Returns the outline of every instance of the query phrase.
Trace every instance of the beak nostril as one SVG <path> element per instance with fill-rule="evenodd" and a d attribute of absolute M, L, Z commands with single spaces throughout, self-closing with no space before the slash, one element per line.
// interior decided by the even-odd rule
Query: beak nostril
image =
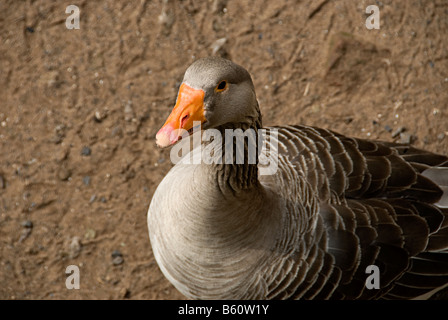
<path fill-rule="evenodd" d="M 181 128 L 183 128 L 186 121 L 189 119 L 190 115 L 188 114 L 184 116 L 181 120 Z"/>

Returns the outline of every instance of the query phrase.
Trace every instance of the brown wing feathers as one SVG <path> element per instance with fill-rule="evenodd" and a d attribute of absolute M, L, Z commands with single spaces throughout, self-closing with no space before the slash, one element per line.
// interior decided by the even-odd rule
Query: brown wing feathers
<path fill-rule="evenodd" d="M 425 170 L 433 166 L 443 165 L 448 167 L 447 157 L 420 150 L 412 147 L 345 137 L 327 130 L 301 126 L 287 127 L 290 133 L 283 135 L 300 148 L 291 161 L 296 164 L 300 157 L 307 158 L 314 152 L 321 163 L 313 165 L 311 184 L 318 190 L 335 195 L 338 203 L 328 200 L 327 196 L 321 197 L 320 212 L 326 232 L 326 255 L 319 261 L 322 270 L 326 270 L 323 276 L 317 277 L 314 284 L 302 298 L 363 298 L 413 298 L 448 282 L 448 210 L 438 208 L 433 204 L 441 198 L 443 193 L 440 187 L 428 177 L 424 175 Z M 381 290 L 369 290 L 365 289 L 366 267 L 373 264 L 380 268 Z M 324 189 L 318 185 L 322 183 L 315 170 L 323 170 L 327 179 Z M 299 170 L 307 171 L 303 165 L 298 165 Z M 445 250 L 445 253 L 433 252 L 439 250 Z M 296 296 L 301 295 L 299 286 Z"/>

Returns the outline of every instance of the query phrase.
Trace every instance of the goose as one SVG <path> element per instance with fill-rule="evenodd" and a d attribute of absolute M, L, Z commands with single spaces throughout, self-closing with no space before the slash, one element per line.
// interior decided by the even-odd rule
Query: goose
<path fill-rule="evenodd" d="M 190 299 L 414 299 L 448 285 L 448 157 L 406 145 L 348 137 L 327 129 L 302 125 L 280 126 L 263 128 L 260 110 L 251 76 L 247 70 L 231 61 L 216 56 L 196 60 L 187 69 L 179 89 L 175 106 L 165 123 L 156 135 L 156 144 L 162 148 L 175 148 L 182 144 L 190 147 L 182 158 L 170 170 L 159 184 L 151 200 L 147 217 L 149 236 L 153 254 L 162 273 L 183 295 Z M 250 161 L 249 156 L 238 162 L 238 154 L 250 155 L 250 134 L 244 135 L 239 148 L 235 136 L 226 142 L 226 132 L 254 132 L 267 147 L 257 145 L 255 161 Z M 192 161 L 198 154 L 203 156 L 207 151 L 214 156 L 213 161 Z M 275 170 L 261 172 L 268 166 L 262 157 L 276 160 Z M 199 132 L 202 138 L 195 144 L 190 141 Z M 208 132 L 214 133 L 208 140 L 203 137 Z"/>

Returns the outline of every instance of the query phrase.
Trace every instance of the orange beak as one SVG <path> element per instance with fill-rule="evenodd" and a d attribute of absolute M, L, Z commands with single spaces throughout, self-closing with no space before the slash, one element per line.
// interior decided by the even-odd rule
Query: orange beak
<path fill-rule="evenodd" d="M 198 89 L 194 89 L 184 83 L 180 87 L 176 103 L 171 113 L 162 128 L 158 132 L 156 136 L 156 142 L 159 147 L 167 147 L 176 143 L 185 132 L 193 128 L 193 121 L 200 121 L 201 124 L 206 121 L 204 114 L 204 101 L 205 91 Z"/>

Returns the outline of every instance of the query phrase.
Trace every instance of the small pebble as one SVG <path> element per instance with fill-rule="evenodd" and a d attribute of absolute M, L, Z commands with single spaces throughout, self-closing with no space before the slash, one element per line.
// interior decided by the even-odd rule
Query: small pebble
<path fill-rule="evenodd" d="M 121 294 L 123 298 L 128 299 L 130 298 L 131 292 L 130 293 L 129 289 L 124 288 L 121 290 Z"/>
<path fill-rule="evenodd" d="M 392 128 L 388 125 L 385 125 L 384 129 L 388 132 L 392 132 Z"/>
<path fill-rule="evenodd" d="M 90 156 L 91 154 L 91 149 L 87 146 L 85 146 L 82 148 L 81 155 L 86 156 Z"/>
<path fill-rule="evenodd" d="M 121 256 L 113 258 L 112 263 L 115 265 L 119 265 L 123 263 L 124 261 L 124 259 Z"/>
<path fill-rule="evenodd" d="M 224 10 L 227 4 L 227 0 L 214 0 L 212 4 L 211 9 L 212 13 L 215 13 L 213 14 L 224 12 Z"/>
<path fill-rule="evenodd" d="M 114 250 L 111 255 L 113 257 L 111 258 L 120 257 L 118 256 L 122 257 L 122 253 L 118 250 Z"/>
<path fill-rule="evenodd" d="M 26 27 L 26 31 L 28 31 L 30 33 L 34 33 L 34 31 L 35 31 L 33 27 Z"/>
<path fill-rule="evenodd" d="M 120 126 L 119 128 L 118 126 L 112 129 L 111 136 L 113 137 L 117 136 L 122 137 L 123 135 L 123 131 Z"/>
<path fill-rule="evenodd" d="M 99 123 L 103 121 L 106 117 L 106 113 L 98 111 L 96 111 L 94 115 L 94 120 Z"/>
<path fill-rule="evenodd" d="M 83 178 L 83 183 L 87 186 L 89 185 L 91 180 L 90 176 L 86 176 L 84 177 Z"/>
<path fill-rule="evenodd" d="M 445 133 L 440 133 L 437 137 L 438 140 L 443 140 L 445 137 Z"/>
<path fill-rule="evenodd" d="M 23 227 L 31 229 L 32 227 L 33 229 L 33 225 L 32 221 L 28 220 L 24 221 L 21 224 Z"/>
<path fill-rule="evenodd" d="M 69 246 L 69 252 L 70 258 L 76 258 L 79 254 L 81 250 L 82 245 L 81 243 L 81 239 L 78 237 L 76 236 L 71 239 L 71 242 Z"/>
<path fill-rule="evenodd" d="M 410 144 L 414 142 L 416 138 L 415 136 L 409 133 L 400 133 L 400 137 L 399 142 L 405 144 Z"/>
<path fill-rule="evenodd" d="M 345 116 L 344 121 L 346 124 L 350 124 L 353 120 L 353 118 L 351 117 L 346 117 Z"/>
<path fill-rule="evenodd" d="M 392 134 L 392 138 L 396 138 L 397 137 L 403 132 L 406 130 L 404 127 L 400 127 L 396 129 Z"/>
<path fill-rule="evenodd" d="M 124 111 L 127 114 L 132 114 L 133 112 L 132 104 L 132 100 L 128 100 L 125 106 Z"/>
<path fill-rule="evenodd" d="M 112 252 L 112 263 L 115 265 L 119 265 L 123 263 L 124 261 L 124 260 L 120 251 L 116 250 Z"/>
<path fill-rule="evenodd" d="M 55 135 L 53 136 L 48 140 L 51 142 L 55 144 L 60 144 L 63 140 L 64 136 L 59 135 Z"/>
<path fill-rule="evenodd" d="M 220 20 L 214 19 L 212 23 L 212 27 L 215 32 L 220 32 L 218 31 L 222 30 L 222 28 Z"/>
<path fill-rule="evenodd" d="M 95 239 L 96 235 L 96 231 L 92 229 L 87 229 L 87 230 L 84 236 L 85 239 Z"/>
<path fill-rule="evenodd" d="M 32 230 L 31 228 L 26 228 L 24 229 L 23 229 L 20 237 L 18 241 L 20 243 L 22 242 L 31 234 Z"/>
<path fill-rule="evenodd" d="M 221 50 L 226 43 L 227 42 L 227 38 L 221 38 L 217 40 L 209 47 L 212 49 L 212 55 L 214 55 L 220 50 Z"/>
<path fill-rule="evenodd" d="M 65 181 L 66 180 L 70 177 L 71 173 L 69 169 L 68 169 L 64 166 L 62 166 L 58 171 L 58 177 L 61 181 Z"/>
<path fill-rule="evenodd" d="M 95 201 L 96 197 L 95 193 L 94 195 L 92 195 L 89 201 L 89 203 L 93 203 Z"/>

